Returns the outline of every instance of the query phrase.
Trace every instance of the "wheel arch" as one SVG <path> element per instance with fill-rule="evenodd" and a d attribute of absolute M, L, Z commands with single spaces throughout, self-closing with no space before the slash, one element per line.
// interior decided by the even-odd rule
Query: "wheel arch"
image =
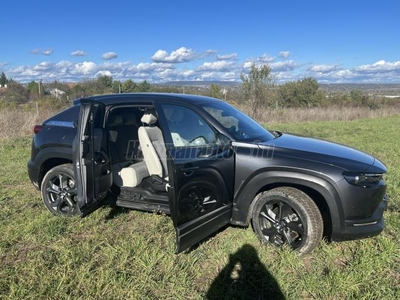
<path fill-rule="evenodd" d="M 40 188 L 44 177 L 49 170 L 59 165 L 65 164 L 72 163 L 72 149 L 64 148 L 47 148 L 42 150 L 39 157 L 37 159 L 39 167 L 38 184 L 39 188 Z"/>
<path fill-rule="evenodd" d="M 329 237 L 342 226 L 341 220 L 343 220 L 343 211 L 339 195 L 333 185 L 328 180 L 314 175 L 295 172 L 281 171 L 268 171 L 256 175 L 246 183 L 242 189 L 236 195 L 234 201 L 234 208 L 231 223 L 240 226 L 248 226 L 250 222 L 252 211 L 257 199 L 256 196 L 263 192 L 279 187 L 287 186 L 299 189 L 308 195 L 316 204 L 321 213 L 324 223 L 324 236 Z"/>

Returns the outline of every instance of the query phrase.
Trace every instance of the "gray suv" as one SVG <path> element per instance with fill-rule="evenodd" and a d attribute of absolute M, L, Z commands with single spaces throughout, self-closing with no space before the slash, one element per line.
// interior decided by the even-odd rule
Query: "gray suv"
<path fill-rule="evenodd" d="M 260 241 L 279 246 L 286 244 L 303 254 L 314 250 L 323 236 L 333 241 L 349 240 L 369 237 L 379 234 L 384 228 L 383 212 L 386 208 L 386 185 L 383 179 L 386 168 L 380 161 L 365 153 L 339 144 L 267 130 L 235 108 L 220 100 L 194 95 L 144 93 L 140 94 L 116 94 L 91 97 L 74 101 L 74 105 L 36 126 L 28 169 L 30 179 L 41 192 L 44 204 L 51 213 L 59 215 L 87 215 L 110 199 L 115 199 L 115 205 L 143 211 L 164 213 L 170 215 L 176 229 L 177 252 L 181 252 L 202 240 L 225 225 L 252 226 Z"/>

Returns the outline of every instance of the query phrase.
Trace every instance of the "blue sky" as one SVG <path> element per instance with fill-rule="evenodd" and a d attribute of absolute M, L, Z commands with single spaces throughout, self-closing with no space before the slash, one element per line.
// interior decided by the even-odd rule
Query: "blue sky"
<path fill-rule="evenodd" d="M 211 0 L 193 1 L 157 1 L 98 1 L 14 0 L 1 3 L 0 14 L 1 29 L 0 40 L 0 71 L 4 71 L 7 76 L 22 82 L 42 79 L 46 82 L 57 80 L 69 82 L 96 78 L 100 75 L 111 75 L 114 79 L 156 82 L 180 80 L 215 80 L 238 81 L 241 73 L 246 72 L 252 64 L 269 64 L 278 83 L 312 76 L 322 83 L 362 82 L 383 83 L 400 83 L 400 0 L 356 0 L 316 1 L 312 0 L 262 1 Z"/>

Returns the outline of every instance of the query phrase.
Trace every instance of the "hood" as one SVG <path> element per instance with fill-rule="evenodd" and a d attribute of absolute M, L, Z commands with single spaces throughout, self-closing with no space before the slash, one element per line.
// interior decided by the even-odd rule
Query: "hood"
<path fill-rule="evenodd" d="M 274 155 L 280 155 L 294 157 L 307 160 L 314 161 L 336 166 L 349 171 L 357 171 L 362 172 L 366 170 L 375 163 L 375 158 L 365 153 L 350 147 L 318 139 L 297 136 L 289 134 L 283 134 L 279 137 L 271 141 L 261 143 L 258 145 L 262 148 L 263 146 L 274 147 Z"/>

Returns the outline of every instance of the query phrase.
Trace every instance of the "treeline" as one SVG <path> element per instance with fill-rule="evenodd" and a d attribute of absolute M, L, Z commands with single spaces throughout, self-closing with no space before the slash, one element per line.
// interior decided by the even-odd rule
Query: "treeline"
<path fill-rule="evenodd" d="M 376 95 L 372 95 L 364 93 L 360 90 L 353 90 L 349 92 L 345 92 L 328 93 L 323 90 L 315 79 L 310 77 L 295 81 L 291 81 L 280 85 L 276 84 L 270 68 L 268 65 L 259 66 L 253 65 L 247 74 L 241 74 L 242 85 L 241 90 L 241 101 L 248 105 L 252 116 L 257 118 L 261 108 L 311 108 L 320 107 L 325 108 L 334 106 L 349 107 L 367 107 L 370 109 L 377 109 L 383 106 L 392 106 L 398 108 L 400 105 L 400 100 L 395 98 L 391 99 Z"/>
<path fill-rule="evenodd" d="M 104 75 L 92 80 L 87 80 L 74 83 L 65 83 L 57 81 L 46 83 L 33 81 L 24 85 L 12 79 L 7 78 L 3 72 L 0 77 L 0 107 L 13 106 L 35 101 L 45 106 L 49 101 L 53 105 L 61 107 L 69 104 L 74 99 L 95 95 L 114 93 L 149 92 L 180 93 L 187 93 L 205 95 L 221 99 L 229 102 L 248 105 L 255 116 L 260 108 L 285 108 L 304 107 L 308 108 L 317 107 L 339 106 L 368 107 L 372 109 L 378 108 L 382 105 L 398 105 L 399 101 L 395 99 L 388 99 L 370 96 L 359 90 L 353 90 L 349 92 L 327 94 L 314 78 L 306 78 L 279 85 L 275 83 L 268 64 L 260 67 L 253 66 L 247 74 L 241 74 L 242 85 L 225 87 L 215 84 L 208 86 L 189 86 L 153 85 L 145 81 L 137 83 L 129 79 L 125 81 L 116 80 L 109 76 Z"/>
<path fill-rule="evenodd" d="M 152 91 L 152 86 L 146 81 L 138 83 L 131 80 L 127 80 L 123 82 L 116 80 L 109 76 L 101 76 L 93 80 L 87 80 L 76 83 L 65 83 L 57 81 L 49 83 L 45 83 L 33 81 L 25 85 L 22 84 L 12 79 L 8 79 L 3 72 L 0 77 L 0 99 L 3 105 L 21 104 L 33 101 L 45 101 L 54 100 L 61 103 L 88 96 L 94 95 L 114 93 L 148 92 Z"/>

